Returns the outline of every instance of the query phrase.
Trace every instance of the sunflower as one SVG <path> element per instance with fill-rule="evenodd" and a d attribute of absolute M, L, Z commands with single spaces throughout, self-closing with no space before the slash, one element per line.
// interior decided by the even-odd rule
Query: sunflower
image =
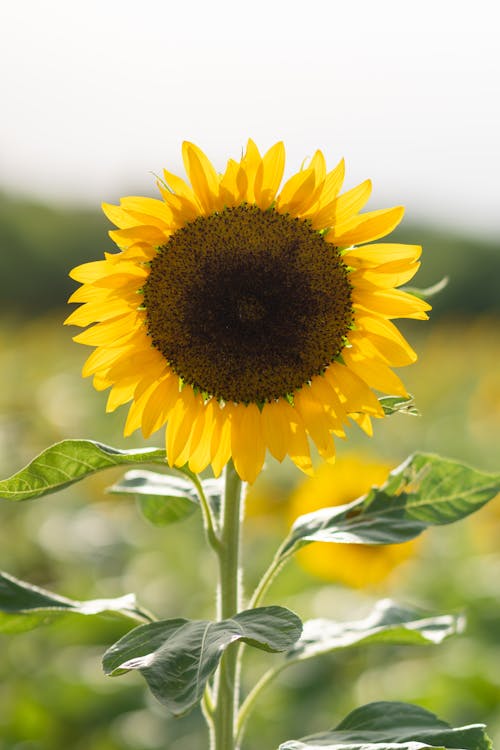
<path fill-rule="evenodd" d="M 287 456 L 307 474 L 313 471 L 309 437 L 324 460 L 334 460 L 334 436 L 343 437 L 350 418 L 371 434 L 371 418 L 384 416 L 374 390 L 406 396 L 405 386 L 391 368 L 412 363 L 417 356 L 391 321 L 398 317 L 426 319 L 427 303 L 395 288 L 409 280 L 417 270 L 421 247 L 397 244 L 365 244 L 388 234 L 402 219 L 403 207 L 359 213 L 371 194 L 369 180 L 340 195 L 344 174 L 343 160 L 329 173 L 320 151 L 279 189 L 284 171 L 285 149 L 279 142 L 262 156 L 251 139 L 240 162 L 230 159 L 224 173 L 219 175 L 203 152 L 192 143 L 183 143 L 184 164 L 190 184 L 168 171 L 158 183 L 161 199 L 125 197 L 118 206 L 103 204 L 104 213 L 119 228 L 109 232 L 120 252 L 104 254 L 106 259 L 77 266 L 69 275 L 82 284 L 69 300 L 82 304 L 65 322 L 88 328 L 74 339 L 95 348 L 82 370 L 98 390 L 110 389 L 107 411 L 131 401 L 125 428 L 126 436 L 140 427 L 145 438 L 166 424 L 166 456 L 171 467 L 187 464 L 196 473 L 210 465 L 217 476 L 231 457 L 241 479 L 252 482 L 261 470 L 267 449 L 280 462 Z"/>
<path fill-rule="evenodd" d="M 418 541 L 411 541 L 403 544 L 385 545 L 341 544 L 331 543 L 315 543 L 307 546 L 296 554 L 297 560 L 304 569 L 323 580 L 339 582 L 354 588 L 364 588 L 378 583 L 385 579 L 397 566 L 415 553 Z M 361 456 L 353 454 L 341 456 L 333 467 L 329 462 L 322 465 L 313 477 L 309 477 L 292 492 L 288 505 L 290 522 L 293 522 L 297 516 L 312 512 L 326 506 L 336 506 L 348 503 L 368 492 L 371 487 L 380 485 L 386 480 L 391 467 L 380 461 L 372 460 L 364 460 Z"/>

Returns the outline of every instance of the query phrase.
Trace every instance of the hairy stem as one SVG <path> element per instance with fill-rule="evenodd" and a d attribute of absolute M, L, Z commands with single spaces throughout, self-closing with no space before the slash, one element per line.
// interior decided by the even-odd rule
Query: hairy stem
<path fill-rule="evenodd" d="M 212 510 L 206 496 L 201 482 L 197 475 L 193 474 L 192 476 L 192 480 L 196 488 L 200 502 L 203 520 L 203 524 L 208 542 L 214 551 L 218 553 L 221 548 L 221 542 L 217 534 L 216 527 L 213 516 Z"/>
<path fill-rule="evenodd" d="M 217 551 L 219 560 L 219 581 L 218 620 L 230 618 L 238 612 L 240 607 L 240 586 L 239 551 L 242 497 L 242 483 L 231 460 L 226 467 L 224 496 L 221 511 L 220 534 L 220 545 Z M 232 647 L 223 654 L 218 671 L 215 694 L 214 727 L 214 741 L 213 750 L 236 750 L 236 715 L 238 708 L 238 648 Z"/>

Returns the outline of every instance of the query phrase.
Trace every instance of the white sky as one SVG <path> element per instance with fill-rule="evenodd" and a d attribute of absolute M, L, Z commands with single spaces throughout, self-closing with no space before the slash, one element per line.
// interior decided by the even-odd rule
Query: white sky
<path fill-rule="evenodd" d="M 155 194 L 151 172 L 181 171 L 180 146 L 183 139 L 193 140 L 206 151 L 220 170 L 229 156 L 238 156 L 249 135 L 263 150 L 279 139 L 285 139 L 290 174 L 318 147 L 323 150 L 331 167 L 344 155 L 347 163 L 346 188 L 371 176 L 375 186 L 369 209 L 404 203 L 409 221 L 419 220 L 480 234 L 500 234 L 500 59 L 495 0 L 420 0 L 416 3 L 403 0 L 265 0 L 194 2 L 161 0 L 4 0 L 0 5 L 0 103 L 0 189 L 97 206 L 101 200 L 115 201 L 123 194 Z"/>

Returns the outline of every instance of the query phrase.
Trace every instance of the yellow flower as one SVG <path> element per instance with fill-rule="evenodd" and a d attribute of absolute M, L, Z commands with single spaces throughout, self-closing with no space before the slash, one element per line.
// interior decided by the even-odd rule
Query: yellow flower
<path fill-rule="evenodd" d="M 168 172 L 158 185 L 162 198 L 124 197 L 120 206 L 104 204 L 105 214 L 119 228 L 109 233 L 121 251 L 75 268 L 70 275 L 82 284 L 69 301 L 83 303 L 65 322 L 84 327 L 95 323 L 74 340 L 96 347 L 84 366 L 83 375 L 93 375 L 96 389 L 111 388 L 107 410 L 131 401 L 124 434 L 140 428 L 146 437 L 166 424 L 166 455 L 171 466 L 185 464 L 198 473 L 210 464 L 216 476 L 231 457 L 241 478 L 252 483 L 261 470 L 267 449 L 280 462 L 287 454 L 305 473 L 312 472 L 309 437 L 325 460 L 334 460 L 333 436 L 345 437 L 344 427 L 350 417 L 370 434 L 370 417 L 384 416 L 373 390 L 406 396 L 406 389 L 390 367 L 411 364 L 417 357 L 391 321 L 397 317 L 426 319 L 427 303 L 395 288 L 409 280 L 417 270 L 421 247 L 397 244 L 364 244 L 387 235 L 402 220 L 402 207 L 358 214 L 370 195 L 369 180 L 340 195 L 344 172 L 344 162 L 328 173 L 321 151 L 280 189 L 286 153 L 279 142 L 262 157 L 251 140 L 240 163 L 230 159 L 223 175 L 218 174 L 203 152 L 192 143 L 183 143 L 184 165 L 191 184 Z"/>
<path fill-rule="evenodd" d="M 387 545 L 371 545 L 331 543 L 317 543 L 311 544 L 299 551 L 296 556 L 300 565 L 309 572 L 325 580 L 339 582 L 349 586 L 362 588 L 382 581 L 395 567 L 413 554 L 417 542 L 411 541 L 403 544 Z M 324 507 L 342 505 L 362 496 L 372 487 L 382 484 L 386 479 L 391 467 L 380 462 L 366 461 L 356 456 L 342 456 L 334 466 L 324 463 L 313 477 L 308 478 L 295 489 L 290 499 L 289 512 L 290 520 L 294 521 L 297 516 L 309 513 Z"/>

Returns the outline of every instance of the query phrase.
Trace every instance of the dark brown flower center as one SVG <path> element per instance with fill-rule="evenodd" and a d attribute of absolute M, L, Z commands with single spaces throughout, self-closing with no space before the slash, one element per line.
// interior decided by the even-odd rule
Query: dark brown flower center
<path fill-rule="evenodd" d="M 353 319 L 351 293 L 347 269 L 338 251 L 305 221 L 281 214 L 273 209 L 263 211 L 256 206 L 244 204 L 207 216 L 201 216 L 175 232 L 153 260 L 144 291 L 148 332 L 154 345 L 184 382 L 220 400 L 247 403 L 261 403 L 291 394 L 323 371 L 341 351 Z"/>

